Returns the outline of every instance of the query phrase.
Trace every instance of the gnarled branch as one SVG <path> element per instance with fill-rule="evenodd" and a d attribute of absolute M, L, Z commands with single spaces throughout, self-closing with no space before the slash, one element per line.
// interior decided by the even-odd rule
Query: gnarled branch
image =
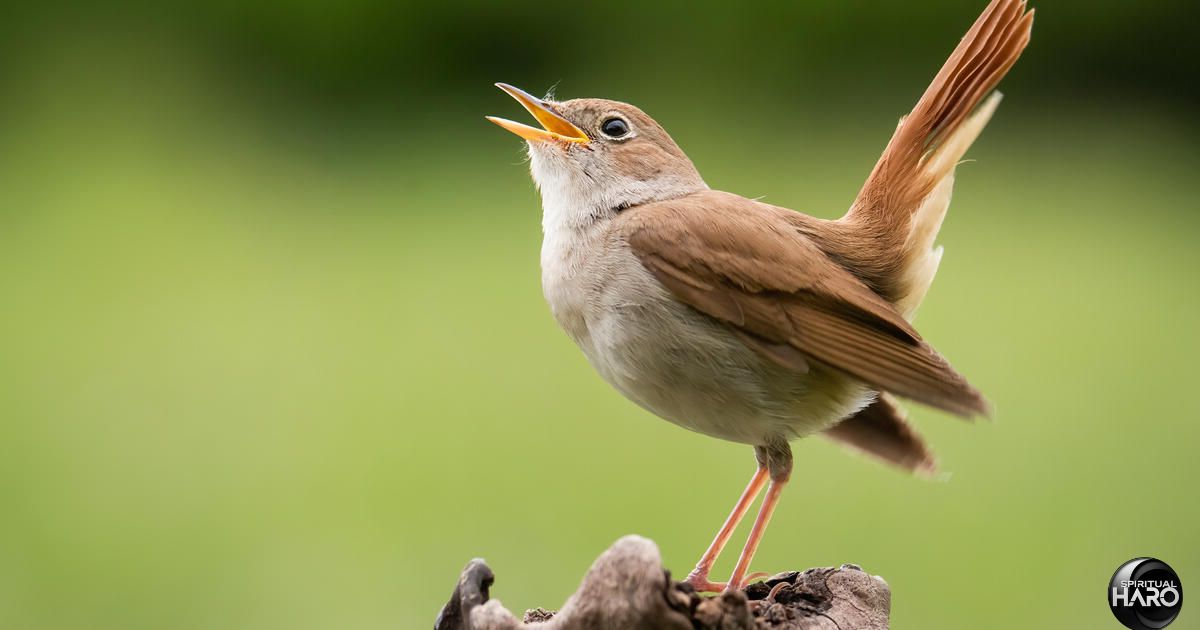
<path fill-rule="evenodd" d="M 473 559 L 461 573 L 457 587 L 437 618 L 434 630 L 516 630 L 524 628 L 550 630 L 658 629 L 699 630 L 887 630 L 890 607 L 890 591 L 884 579 L 867 574 L 855 565 L 782 573 L 747 587 L 744 591 L 703 598 L 685 584 L 673 581 L 662 565 L 658 548 L 652 541 L 636 536 L 627 536 L 617 541 L 594 562 L 578 589 L 556 613 L 539 608 L 526 612 L 523 619 L 518 619 L 488 594 L 495 576 L 483 560 Z"/>

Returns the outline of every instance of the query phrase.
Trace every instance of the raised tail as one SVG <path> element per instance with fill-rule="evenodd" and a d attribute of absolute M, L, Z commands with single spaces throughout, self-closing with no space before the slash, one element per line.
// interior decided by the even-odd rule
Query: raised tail
<path fill-rule="evenodd" d="M 855 247 L 853 251 L 838 251 L 836 256 L 850 264 L 859 275 L 910 319 L 931 283 L 941 257 L 941 248 L 933 245 L 950 201 L 955 167 L 991 117 L 1001 98 L 998 93 L 988 96 L 1019 57 L 1030 40 L 1033 17 L 1024 0 L 993 0 L 961 41 L 909 115 L 904 117 L 848 213 L 839 221 Z"/>

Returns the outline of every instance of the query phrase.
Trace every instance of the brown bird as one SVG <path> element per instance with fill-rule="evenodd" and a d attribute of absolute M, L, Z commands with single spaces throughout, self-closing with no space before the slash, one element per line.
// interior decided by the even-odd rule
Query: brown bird
<path fill-rule="evenodd" d="M 544 129 L 489 116 L 489 120 L 527 140 L 532 173 L 543 201 L 542 285 L 556 320 L 606 381 L 643 408 L 682 427 L 754 447 L 759 468 L 688 580 L 698 591 L 738 590 L 760 574 L 748 574 L 749 565 L 793 468 L 789 441 L 817 432 L 911 472 L 932 473 L 936 461 L 892 396 L 910 399 L 968 418 L 989 413 L 985 400 L 909 323 L 937 271 L 943 249 L 933 244 L 949 203 L 956 165 L 991 117 L 1001 96 L 992 92 L 1030 40 L 1033 17 L 1024 0 L 993 0 L 956 48 L 910 114 L 903 118 L 849 211 L 839 220 L 824 220 L 708 187 L 684 152 L 658 123 L 633 105 L 602 99 L 541 100 L 506 84 L 496 84 L 522 104 Z M 709 581 L 711 567 L 763 487 L 768 488 L 747 542 L 727 584 Z"/>

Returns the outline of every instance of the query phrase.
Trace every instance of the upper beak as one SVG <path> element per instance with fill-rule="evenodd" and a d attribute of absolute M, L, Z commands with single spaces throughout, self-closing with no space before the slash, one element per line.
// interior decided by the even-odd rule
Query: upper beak
<path fill-rule="evenodd" d="M 545 141 L 554 140 L 573 143 L 585 143 L 591 141 L 586 133 L 549 108 L 545 102 L 515 87 L 502 83 L 496 83 L 497 86 L 518 101 L 534 116 L 544 129 L 539 129 L 509 120 L 491 116 L 485 117 L 490 121 L 515 134 L 529 141 Z"/>

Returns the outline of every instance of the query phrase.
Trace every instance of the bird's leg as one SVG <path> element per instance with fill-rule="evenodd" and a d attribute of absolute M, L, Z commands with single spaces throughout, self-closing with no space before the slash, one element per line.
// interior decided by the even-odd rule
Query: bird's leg
<path fill-rule="evenodd" d="M 751 561 L 755 553 L 776 506 L 781 492 L 787 480 L 778 480 L 772 479 L 769 485 L 762 505 L 730 580 L 725 587 L 725 591 L 737 591 L 745 587 L 747 582 L 755 577 L 761 577 L 762 574 L 746 575 Z"/>
<path fill-rule="evenodd" d="M 759 467 L 716 536 L 694 569 L 684 581 L 698 592 L 717 592 L 725 588 L 726 584 L 709 582 L 708 577 L 710 570 L 735 530 L 766 483 L 769 475 L 766 465 L 760 462 Z"/>
<path fill-rule="evenodd" d="M 792 459 L 790 448 L 785 442 L 766 447 L 756 447 L 756 454 L 760 461 L 769 472 L 770 480 L 766 493 L 751 531 L 730 579 L 724 591 L 737 591 L 743 589 L 749 580 L 761 574 L 746 575 L 750 564 L 778 502 L 782 491 L 790 478 Z"/>

